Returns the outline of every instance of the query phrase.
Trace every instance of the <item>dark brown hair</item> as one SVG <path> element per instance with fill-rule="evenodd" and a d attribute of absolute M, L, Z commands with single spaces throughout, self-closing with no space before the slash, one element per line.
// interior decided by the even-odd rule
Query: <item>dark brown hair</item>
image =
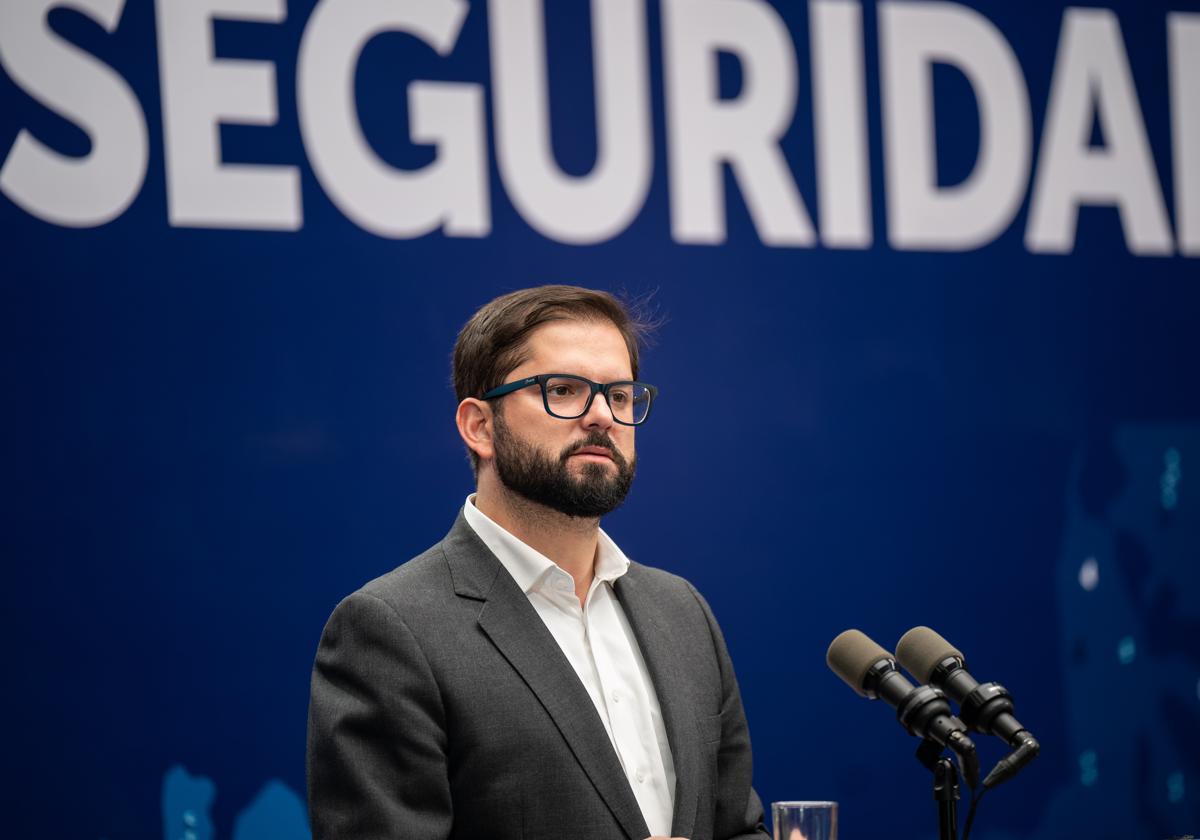
<path fill-rule="evenodd" d="M 643 304 L 627 305 L 610 293 L 565 285 L 546 285 L 515 291 L 497 298 L 480 308 L 462 328 L 455 343 L 452 365 L 452 377 L 457 400 L 473 397 L 478 398 L 491 389 L 504 383 L 505 377 L 527 359 L 527 337 L 537 328 L 549 322 L 567 320 L 611 322 L 622 334 L 629 352 L 632 375 L 637 378 L 639 370 L 639 348 L 657 325 L 642 313 Z M 471 452 L 472 463 L 477 467 L 477 457 Z"/>

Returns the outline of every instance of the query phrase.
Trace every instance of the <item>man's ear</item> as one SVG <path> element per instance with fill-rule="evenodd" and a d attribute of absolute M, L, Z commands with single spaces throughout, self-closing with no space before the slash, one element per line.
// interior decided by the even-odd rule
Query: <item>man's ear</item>
<path fill-rule="evenodd" d="M 481 459 L 490 459 L 494 456 L 493 433 L 493 409 L 487 402 L 473 398 L 465 398 L 458 406 L 456 413 L 456 424 L 460 435 L 465 445 Z"/>

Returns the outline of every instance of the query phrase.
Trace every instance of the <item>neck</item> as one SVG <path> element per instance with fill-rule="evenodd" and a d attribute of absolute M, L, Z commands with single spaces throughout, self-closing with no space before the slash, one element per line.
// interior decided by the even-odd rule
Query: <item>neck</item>
<path fill-rule="evenodd" d="M 599 518 L 582 518 L 569 516 L 515 494 L 493 477 L 481 471 L 475 501 L 476 507 L 505 530 L 542 554 L 569 573 L 575 581 L 576 592 L 582 603 L 592 583 L 598 544 Z"/>

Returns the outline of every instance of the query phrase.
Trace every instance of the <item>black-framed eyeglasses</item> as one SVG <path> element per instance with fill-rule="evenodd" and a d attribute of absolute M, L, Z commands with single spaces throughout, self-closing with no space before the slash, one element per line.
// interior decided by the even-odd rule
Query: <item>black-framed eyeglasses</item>
<path fill-rule="evenodd" d="M 482 395 L 482 400 L 490 400 L 536 384 L 540 386 L 545 410 L 552 416 L 562 419 L 575 419 L 587 413 L 597 392 L 603 394 L 615 422 L 633 427 L 646 421 L 657 393 L 657 388 L 646 383 L 629 380 L 601 384 L 577 375 L 552 373 L 532 376 L 498 386 Z"/>

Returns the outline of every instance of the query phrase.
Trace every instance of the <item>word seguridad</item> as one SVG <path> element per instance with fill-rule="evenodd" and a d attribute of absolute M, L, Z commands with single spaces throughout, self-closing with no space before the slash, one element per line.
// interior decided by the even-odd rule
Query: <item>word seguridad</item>
<path fill-rule="evenodd" d="M 1107 8 L 1068 8 L 1064 12 L 1036 160 L 1029 90 L 1013 47 L 991 21 L 967 5 L 881 0 L 877 8 L 886 239 L 900 250 L 965 251 L 983 247 L 1009 229 L 1028 196 L 1025 247 L 1034 254 L 1071 252 L 1081 206 L 1116 207 L 1129 251 L 1135 254 L 1200 256 L 1200 14 L 1169 13 L 1166 22 L 1175 228 L 1160 184 L 1118 18 Z M 358 226 L 381 237 L 407 239 L 439 230 L 452 237 L 485 237 L 491 232 L 490 153 L 505 191 L 524 221 L 547 238 L 574 244 L 598 243 L 620 235 L 642 211 L 655 167 L 646 0 L 608 0 L 591 4 L 596 114 L 596 161 L 584 176 L 564 173 L 551 150 L 544 0 L 490 0 L 487 5 L 490 75 L 488 82 L 415 81 L 406 86 L 411 142 L 434 146 L 434 162 L 412 171 L 389 165 L 372 150 L 359 120 L 353 82 L 363 48 L 382 32 L 404 32 L 446 57 L 454 51 L 470 8 L 466 0 L 320 0 L 305 24 L 297 61 L 296 103 L 307 161 L 330 200 Z M 717 244 L 726 240 L 725 166 L 729 168 L 761 241 L 768 246 L 861 249 L 874 244 L 862 5 L 848 0 L 812 0 L 808 3 L 817 221 L 811 215 L 780 144 L 795 119 L 800 70 L 793 36 L 772 6 L 761 0 L 660 0 L 670 233 L 678 243 Z M 298 167 L 222 162 L 220 125 L 273 126 L 279 115 L 274 63 L 214 56 L 215 20 L 280 24 L 287 16 L 285 0 L 157 0 L 155 7 L 169 223 L 181 227 L 297 231 L 304 222 Z M 142 191 L 150 144 L 143 105 L 116 70 L 53 32 L 45 21 L 53 8 L 69 7 L 114 32 L 126 0 L 23 0 L 0 7 L 0 64 L 19 88 L 87 133 L 92 147 L 84 157 L 65 156 L 22 129 L 0 165 L 0 191 L 29 214 L 58 226 L 93 227 L 117 219 Z M 933 67 L 955 67 L 970 84 L 979 112 L 979 149 L 972 172 L 958 184 L 939 186 L 934 121 Z M 720 53 L 736 57 L 744 80 L 736 96 L 722 98 L 715 68 Z M 490 91 L 495 149 L 489 150 L 485 97 Z M 1090 143 L 1094 123 L 1102 129 L 1103 145 Z"/>

